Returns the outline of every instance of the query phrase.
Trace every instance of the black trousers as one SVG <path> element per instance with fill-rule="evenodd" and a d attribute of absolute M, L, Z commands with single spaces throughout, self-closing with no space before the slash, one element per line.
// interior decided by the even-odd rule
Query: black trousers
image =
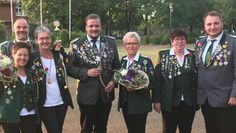
<path fill-rule="evenodd" d="M 1 122 L 4 133 L 38 133 L 36 132 L 36 128 L 37 116 L 35 115 L 28 115 L 26 116 L 21 116 L 20 119 L 20 123 L 2 123 Z"/>
<path fill-rule="evenodd" d="M 125 120 L 126 125 L 128 130 L 128 133 L 145 133 L 146 121 L 147 117 L 147 113 L 139 114 L 130 114 L 128 113 L 128 109 L 127 105 L 126 105 L 122 107 L 122 110 L 123 116 Z"/>
<path fill-rule="evenodd" d="M 39 123 L 37 123 L 36 128 L 36 133 L 43 133 L 42 130 L 42 126 L 41 128 L 42 124 L 42 122 L 41 119 Z"/>
<path fill-rule="evenodd" d="M 79 105 L 81 115 L 80 117 L 81 133 L 106 133 L 107 127 L 107 123 L 109 116 L 109 115 L 111 108 L 111 103 L 104 103 L 100 97 L 99 97 L 97 102 L 93 105 L 87 105 L 80 103 L 78 103 Z"/>
<path fill-rule="evenodd" d="M 206 130 L 207 133 L 236 133 L 236 123 L 235 125 L 236 117 L 236 106 L 228 107 L 214 107 L 210 106 L 207 100 L 206 101 L 201 107 L 202 113 L 204 117 L 205 122 Z"/>
<path fill-rule="evenodd" d="M 40 115 L 43 122 L 48 133 L 62 133 L 63 124 L 64 124 L 65 117 L 67 110 L 68 106 L 64 104 L 61 105 L 52 107 L 43 107 L 41 111 L 40 112 L 41 114 Z"/>
<path fill-rule="evenodd" d="M 179 133 L 191 133 L 193 120 L 195 115 L 195 111 L 193 107 L 187 106 L 184 102 L 180 102 L 182 103 L 178 106 L 177 107 L 173 107 L 171 112 L 166 111 L 162 110 L 163 126 L 163 133 L 175 133 L 178 126 L 179 130 Z"/>

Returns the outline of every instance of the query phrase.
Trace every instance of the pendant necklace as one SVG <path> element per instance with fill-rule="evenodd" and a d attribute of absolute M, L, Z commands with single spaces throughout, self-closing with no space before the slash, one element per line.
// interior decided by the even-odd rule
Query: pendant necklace
<path fill-rule="evenodd" d="M 50 59 L 50 64 L 48 76 L 48 81 L 47 79 L 48 84 L 51 84 L 52 83 L 51 74 L 51 65 L 52 59 Z"/>
<path fill-rule="evenodd" d="M 52 63 L 52 59 L 47 59 L 48 60 L 51 62 L 49 63 L 50 64 L 48 70 L 47 70 L 48 72 L 46 72 L 46 74 L 47 75 L 46 78 L 47 78 L 47 83 L 50 84 L 52 83 L 52 79 L 51 79 L 51 63 Z M 46 61 L 46 58 L 44 58 L 44 60 L 41 59 L 42 60 L 42 62 L 45 71 L 46 70 L 46 67 L 43 61 Z M 41 57 L 42 58 L 42 57 Z"/>

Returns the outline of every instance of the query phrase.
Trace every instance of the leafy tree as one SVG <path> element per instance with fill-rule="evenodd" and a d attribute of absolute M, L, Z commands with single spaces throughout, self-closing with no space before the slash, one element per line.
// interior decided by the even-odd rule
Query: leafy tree
<path fill-rule="evenodd" d="M 1 20 L 0 22 L 0 34 L 1 32 L 0 37 L 0 42 L 2 42 L 6 40 L 7 38 L 7 28 Z"/>

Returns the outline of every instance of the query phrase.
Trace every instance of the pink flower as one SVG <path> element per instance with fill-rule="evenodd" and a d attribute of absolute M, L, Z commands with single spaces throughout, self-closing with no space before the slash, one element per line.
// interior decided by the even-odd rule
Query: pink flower
<path fill-rule="evenodd" d="M 197 44 L 197 46 L 201 47 L 203 44 L 201 41 L 198 41 Z"/>
<path fill-rule="evenodd" d="M 48 67 L 45 67 L 45 68 L 46 73 L 49 69 Z"/>
<path fill-rule="evenodd" d="M 190 51 L 188 55 L 191 57 L 193 56 L 193 55 Z"/>

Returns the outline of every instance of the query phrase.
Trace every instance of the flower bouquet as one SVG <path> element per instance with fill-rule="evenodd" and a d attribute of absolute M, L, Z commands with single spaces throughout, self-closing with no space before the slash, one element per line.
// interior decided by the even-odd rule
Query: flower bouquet
<path fill-rule="evenodd" d="M 17 79 L 16 76 L 16 69 L 14 68 L 13 61 L 11 58 L 5 55 L 0 55 L 0 81 L 3 82 L 12 82 Z"/>
<path fill-rule="evenodd" d="M 122 68 L 118 70 L 117 70 L 114 75 L 114 78 L 115 82 L 116 82 L 126 87 L 127 88 L 135 90 L 139 90 L 145 88 L 147 88 L 149 84 L 149 80 L 148 75 L 144 72 L 143 71 L 131 68 L 127 69 Z"/>

